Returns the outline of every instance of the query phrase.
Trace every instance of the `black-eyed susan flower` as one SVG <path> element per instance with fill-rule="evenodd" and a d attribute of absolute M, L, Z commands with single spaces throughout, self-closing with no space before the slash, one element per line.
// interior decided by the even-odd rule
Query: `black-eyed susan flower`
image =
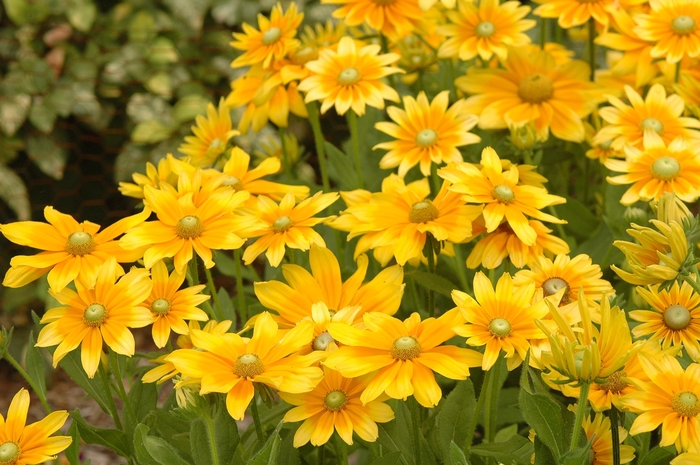
<path fill-rule="evenodd" d="M 122 182 L 119 183 L 119 190 L 123 195 L 140 199 L 144 199 L 143 189 L 147 184 L 157 189 L 162 182 L 173 185 L 177 184 L 177 175 L 172 171 L 171 164 L 172 154 L 170 154 L 158 161 L 158 167 L 147 161 L 146 168 L 146 174 L 137 173 L 133 173 L 132 176 L 134 183 Z"/>
<path fill-rule="evenodd" d="M 300 447 L 310 441 L 313 446 L 320 446 L 328 442 L 335 429 L 343 441 L 350 445 L 353 445 L 353 432 L 366 442 L 374 442 L 379 437 L 377 423 L 384 423 L 394 419 L 394 414 L 390 407 L 379 399 L 365 403 L 361 402 L 360 397 L 368 383 L 367 379 L 358 378 L 352 379 L 346 378 L 336 371 L 323 366 L 324 378 L 313 391 L 303 394 L 278 393 L 281 398 L 295 407 L 286 413 L 283 422 L 303 422 L 296 432 L 294 438 L 294 447 Z"/>
<path fill-rule="evenodd" d="M 535 9 L 533 13 L 538 16 L 545 18 L 558 18 L 558 23 L 560 27 L 567 29 L 584 24 L 592 18 L 606 29 L 610 23 L 609 14 L 607 10 L 611 8 L 613 0 L 536 0 L 541 5 Z"/>
<path fill-rule="evenodd" d="M 51 413 L 39 421 L 28 425 L 26 423 L 27 415 L 30 404 L 30 396 L 27 390 L 22 388 L 12 398 L 6 417 L 0 416 L 0 464 L 7 465 L 32 465 L 50 462 L 57 459 L 57 454 L 64 450 L 71 444 L 72 440 L 71 436 L 50 436 L 64 426 L 69 414 L 63 410 Z"/>
<path fill-rule="evenodd" d="M 591 449 L 593 456 L 590 462 L 591 465 L 613 465 L 613 442 L 611 427 L 611 422 L 609 418 L 600 413 L 596 413 L 593 419 L 589 416 L 583 419 L 582 425 L 587 439 L 591 442 Z M 631 462 L 635 456 L 635 449 L 633 446 L 622 444 L 628 434 L 627 430 L 619 426 L 619 440 L 621 444 L 619 448 L 620 459 L 619 464 L 625 464 Z"/>
<path fill-rule="evenodd" d="M 403 37 L 413 32 L 418 21 L 424 13 L 421 9 L 417 0 L 322 0 L 322 3 L 340 5 L 333 13 L 333 17 L 340 19 L 348 26 L 358 26 L 365 23 L 378 32 L 393 38 Z"/>
<path fill-rule="evenodd" d="M 651 0 L 649 4 L 651 8 L 650 14 L 640 14 L 633 16 L 637 26 L 634 31 L 643 39 L 656 44 L 651 51 L 651 56 L 655 58 L 666 58 L 667 63 L 678 63 L 684 56 L 697 57 L 700 53 L 700 11 L 695 0 Z"/>
<path fill-rule="evenodd" d="M 407 95 L 403 98 L 404 110 L 392 106 L 387 109 L 388 116 L 395 122 L 379 122 L 375 124 L 376 129 L 392 136 L 395 140 L 374 145 L 373 149 L 384 149 L 389 150 L 380 161 L 380 168 L 387 169 L 398 167 L 399 176 L 404 177 L 413 166 L 420 164 L 421 174 L 429 177 L 432 163 L 438 164 L 464 161 L 457 147 L 480 142 L 481 138 L 468 132 L 476 125 L 478 118 L 462 111 L 464 100 L 459 100 L 449 107 L 449 91 L 443 91 L 429 102 L 424 92 L 420 92 L 417 99 Z"/>
<path fill-rule="evenodd" d="M 688 452 L 679 455 L 670 462 L 671 465 L 695 465 L 700 462 L 700 453 Z"/>
<path fill-rule="evenodd" d="M 151 311 L 143 304 L 151 292 L 153 285 L 146 270 L 134 268 L 117 281 L 117 277 L 122 273 L 115 259 L 111 258 L 100 268 L 94 287 L 86 287 L 79 281 L 75 281 L 77 292 L 67 287 L 60 292 L 53 290 L 48 291 L 64 306 L 51 309 L 45 313 L 41 320 L 42 325 L 48 323 L 38 335 L 37 347 L 58 346 L 53 355 L 53 364 L 55 368 L 64 356 L 81 345 L 81 363 L 89 378 L 92 378 L 98 369 L 104 341 L 114 352 L 131 357 L 135 351 L 135 340 L 128 328 L 137 328 L 147 326 L 153 322 Z"/>
<path fill-rule="evenodd" d="M 384 393 L 392 398 L 404 400 L 412 394 L 421 405 L 430 408 L 436 406 L 442 397 L 442 392 L 435 379 L 433 371 L 451 379 L 466 379 L 469 375 L 469 368 L 479 366 L 483 356 L 474 350 L 448 345 L 440 345 L 455 335 L 452 327 L 462 321 L 457 311 L 450 311 L 437 318 L 429 318 L 422 321 L 417 313 L 402 321 L 385 314 L 375 312 L 364 314 L 363 321 L 367 329 L 363 330 L 342 323 L 332 323 L 327 327 L 331 336 L 343 345 L 325 360 L 325 365 L 340 372 L 345 377 L 353 378 L 376 372 L 360 397 L 361 403 L 366 404 L 378 398 Z"/>
<path fill-rule="evenodd" d="M 212 103 L 207 104 L 207 116 L 197 115 L 195 120 L 196 125 L 191 128 L 195 136 L 186 136 L 183 143 L 178 147 L 178 151 L 189 156 L 189 163 L 196 167 L 202 167 L 212 165 L 226 150 L 229 142 L 232 137 L 239 135 L 238 131 L 232 129 L 232 123 L 229 109 L 223 98 L 219 100 L 218 111 Z"/>

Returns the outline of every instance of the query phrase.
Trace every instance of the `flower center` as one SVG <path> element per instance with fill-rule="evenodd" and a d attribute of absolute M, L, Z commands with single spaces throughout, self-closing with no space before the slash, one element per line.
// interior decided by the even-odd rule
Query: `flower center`
<path fill-rule="evenodd" d="M 621 378 L 627 376 L 625 370 L 620 370 L 610 375 L 600 386 L 604 390 L 610 392 L 614 394 L 620 394 L 624 388 L 628 387 L 628 383 L 621 380 Z"/>
<path fill-rule="evenodd" d="M 84 323 L 89 326 L 98 327 L 104 322 L 106 318 L 108 313 L 106 308 L 102 304 L 94 303 L 86 308 L 83 315 Z"/>
<path fill-rule="evenodd" d="M 502 318 L 496 318 L 489 323 L 489 331 L 495 336 L 501 338 L 509 336 L 512 328 L 510 323 L 506 319 Z"/>
<path fill-rule="evenodd" d="M 475 30 L 477 36 L 482 37 L 489 37 L 495 33 L 495 27 L 493 23 L 488 21 L 481 21 L 477 26 Z"/>
<path fill-rule="evenodd" d="M 243 189 L 243 185 L 241 180 L 238 178 L 234 176 L 227 176 L 227 177 L 222 184 L 225 186 L 229 186 L 233 188 L 234 191 L 238 191 Z"/>
<path fill-rule="evenodd" d="M 339 390 L 335 390 L 328 393 L 324 399 L 324 403 L 326 408 L 331 411 L 337 411 L 342 410 L 348 401 L 347 395 L 343 391 Z"/>
<path fill-rule="evenodd" d="M 652 174 L 655 178 L 666 181 L 672 180 L 680 173 L 681 167 L 678 161 L 674 157 L 663 156 L 654 161 L 651 168 Z"/>
<path fill-rule="evenodd" d="M 96 245 L 91 234 L 83 231 L 78 231 L 69 235 L 67 239 L 65 249 L 69 254 L 82 256 L 88 254 L 93 251 Z"/>
<path fill-rule="evenodd" d="M 281 29 L 276 27 L 271 27 L 263 34 L 262 41 L 263 45 L 269 45 L 277 41 L 281 36 Z"/>
<path fill-rule="evenodd" d="M 555 294 L 561 290 L 568 287 L 568 283 L 564 280 L 560 278 L 556 277 L 554 278 L 550 278 L 545 281 L 542 286 L 545 296 L 550 296 Z"/>
<path fill-rule="evenodd" d="M 238 357 L 235 363 L 233 373 L 242 378 L 247 378 L 256 376 L 262 374 L 264 371 L 264 366 L 262 362 L 256 354 L 251 354 L 247 353 Z"/>
<path fill-rule="evenodd" d="M 690 34 L 695 30 L 696 24 L 695 20 L 691 17 L 686 15 L 675 17 L 671 23 L 671 27 L 673 31 L 677 34 L 682 35 Z"/>
<path fill-rule="evenodd" d="M 409 360 L 415 358 L 420 354 L 421 350 L 420 344 L 416 338 L 411 336 L 403 336 L 394 341 L 390 353 L 392 357 L 398 360 Z"/>
<path fill-rule="evenodd" d="M 314 340 L 312 346 L 314 350 L 326 350 L 330 343 L 334 341 L 331 335 L 327 332 L 323 332 L 318 335 Z"/>
<path fill-rule="evenodd" d="M 664 127 L 663 123 L 659 120 L 655 118 L 646 118 L 641 121 L 640 126 L 641 130 L 647 129 L 651 129 L 658 134 L 660 134 L 664 131 Z"/>
<path fill-rule="evenodd" d="M 14 442 L 4 442 L 0 447 L 0 465 L 13 465 L 16 463 L 20 456 L 21 451 L 18 445 Z"/>
<path fill-rule="evenodd" d="M 424 129 L 418 133 L 415 139 L 417 145 L 424 148 L 433 145 L 436 141 L 438 137 L 437 132 L 432 129 Z"/>
<path fill-rule="evenodd" d="M 170 303 L 167 299 L 159 298 L 154 301 L 151 306 L 151 311 L 157 315 L 162 315 L 167 314 L 170 309 Z"/>
<path fill-rule="evenodd" d="M 204 230 L 204 226 L 197 216 L 188 215 L 179 220 L 176 226 L 176 234 L 180 237 L 184 239 L 189 239 L 196 238 L 200 236 Z"/>
<path fill-rule="evenodd" d="M 515 197 L 513 190 L 509 186 L 503 185 L 498 185 L 493 189 L 492 194 L 499 202 L 508 204 L 514 201 Z"/>
<path fill-rule="evenodd" d="M 684 391 L 676 394 L 672 400 L 672 408 L 681 415 L 688 417 L 696 417 L 700 412 L 700 403 L 697 396 L 693 392 Z"/>
<path fill-rule="evenodd" d="M 272 228 L 275 233 L 281 233 L 286 231 L 292 227 L 293 223 L 291 219 L 287 216 L 281 216 L 274 221 Z"/>
<path fill-rule="evenodd" d="M 409 214 L 409 221 L 413 223 L 423 223 L 435 220 L 439 216 L 439 212 L 437 208 L 428 200 L 424 200 L 415 203 L 411 207 Z"/>
<path fill-rule="evenodd" d="M 553 84 L 550 78 L 543 74 L 536 73 L 526 77 L 520 82 L 518 92 L 519 97 L 526 102 L 534 104 L 537 104 L 552 97 L 553 93 Z"/>
<path fill-rule="evenodd" d="M 345 86 L 349 86 L 355 84 L 360 78 L 360 73 L 356 68 L 350 67 L 344 69 L 339 73 L 338 78 L 338 83 Z"/>
<path fill-rule="evenodd" d="M 681 305 L 672 305 L 665 310 L 663 316 L 664 322 L 669 329 L 679 331 L 687 328 L 691 320 L 691 315 L 689 310 L 685 307 Z"/>

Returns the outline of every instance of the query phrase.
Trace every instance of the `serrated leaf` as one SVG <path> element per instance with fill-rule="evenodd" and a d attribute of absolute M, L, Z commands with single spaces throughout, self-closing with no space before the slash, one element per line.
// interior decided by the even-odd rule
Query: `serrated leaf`
<path fill-rule="evenodd" d="M 0 164 L 0 198 L 13 210 L 19 221 L 27 221 L 31 219 L 31 211 L 28 193 L 25 184 L 19 176 L 4 165 Z"/>
<path fill-rule="evenodd" d="M 451 294 L 454 289 L 458 289 L 459 288 L 447 279 L 436 274 L 420 271 L 412 271 L 405 273 L 405 276 L 414 279 L 416 283 L 429 290 L 437 292 L 451 298 Z"/>
<path fill-rule="evenodd" d="M 268 439 L 263 447 L 248 463 L 248 465 L 277 465 L 277 459 L 280 447 L 281 439 L 279 435 L 279 430 L 281 429 L 282 423 L 280 423 Z"/>
<path fill-rule="evenodd" d="M 446 458 L 451 456 L 451 443 L 456 443 L 463 446 L 467 440 L 466 434 L 476 409 L 476 404 L 475 393 L 472 381 L 469 379 L 458 382 L 445 400 L 437 419 L 438 439 L 444 462 L 449 464 Z"/>
<path fill-rule="evenodd" d="M 68 435 L 72 438 L 72 442 L 64 452 L 66 457 L 71 465 L 81 465 L 80 458 L 79 460 L 80 444 L 81 440 L 77 422 L 72 422 L 70 427 L 68 430 Z"/>
<path fill-rule="evenodd" d="M 521 389 L 519 400 L 519 404 L 525 420 L 535 431 L 538 437 L 551 451 L 555 459 L 559 458 L 565 449 L 563 432 L 564 428 L 561 409 L 554 399 L 548 394 L 542 393 L 529 393 L 525 389 Z"/>
<path fill-rule="evenodd" d="M 534 447 L 535 455 L 535 460 L 534 465 L 557 465 L 557 462 L 554 458 L 549 448 L 535 435 Z"/>
<path fill-rule="evenodd" d="M 190 444 L 195 463 L 197 465 L 209 465 L 214 462 L 213 455 L 213 450 L 216 450 L 221 464 L 228 464 L 232 463 L 239 440 L 239 436 L 236 422 L 228 413 L 226 409 L 220 408 L 213 419 L 198 418 L 193 421 L 190 426 Z M 207 421 L 211 422 L 211 431 L 208 430 Z"/>
<path fill-rule="evenodd" d="M 27 152 L 31 160 L 39 167 L 42 172 L 51 177 L 58 180 L 62 179 L 67 159 L 67 152 L 57 144 L 51 137 L 44 135 L 36 135 L 28 137 L 27 144 Z"/>
<path fill-rule="evenodd" d="M 33 331 L 30 331 L 25 359 L 25 365 L 27 373 L 40 391 L 40 396 L 45 399 L 46 397 L 46 386 L 45 363 L 44 359 L 35 344 L 36 344 L 36 339 Z"/>
<path fill-rule="evenodd" d="M 31 102 L 31 96 L 24 94 L 10 96 L 6 95 L 0 97 L 0 129 L 8 136 L 13 136 L 22 125 L 27 118 Z"/>

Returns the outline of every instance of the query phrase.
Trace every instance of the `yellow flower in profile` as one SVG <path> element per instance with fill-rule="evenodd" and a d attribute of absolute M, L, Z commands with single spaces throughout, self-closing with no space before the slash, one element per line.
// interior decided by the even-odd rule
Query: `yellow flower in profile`
<path fill-rule="evenodd" d="M 385 169 L 399 168 L 398 173 L 403 178 L 414 165 L 420 164 L 421 174 L 429 177 L 432 163 L 438 164 L 464 161 L 457 147 L 480 142 L 481 138 L 468 132 L 476 125 L 478 118 L 462 111 L 464 100 L 456 101 L 448 110 L 449 100 L 449 91 L 442 91 L 430 103 L 424 92 L 420 92 L 417 99 L 406 95 L 403 100 L 405 110 L 392 106 L 387 109 L 387 113 L 394 123 L 382 121 L 375 124 L 375 128 L 397 139 L 375 145 L 373 149 L 384 149 L 389 150 L 380 161 L 380 168 Z"/>
<path fill-rule="evenodd" d="M 638 14 L 633 18 L 637 24 L 635 31 L 641 38 L 655 44 L 650 55 L 655 58 L 666 58 L 667 63 L 677 63 L 684 57 L 697 57 L 700 53 L 700 13 L 696 0 L 650 0 L 649 4 L 651 8 L 649 14 Z"/>
<path fill-rule="evenodd" d="M 459 0 L 457 10 L 445 12 L 450 23 L 438 28 L 438 32 L 448 38 L 439 47 L 438 53 L 441 58 L 458 58 L 464 61 L 471 60 L 478 55 L 483 60 L 490 60 L 494 54 L 501 60 L 506 59 L 508 52 L 507 45 L 519 47 L 530 44 L 531 40 L 524 32 L 536 26 L 536 21 L 529 19 L 524 19 L 532 9 L 528 6 L 522 6 L 518 1 L 509 1 L 499 4 L 498 0 L 482 0 L 478 5 L 465 0 Z"/>
<path fill-rule="evenodd" d="M 229 109 L 223 98 L 219 100 L 218 111 L 210 102 L 207 107 L 207 116 L 196 115 L 196 125 L 191 128 L 194 135 L 184 137 L 185 142 L 178 147 L 178 151 L 189 156 L 189 163 L 197 168 L 211 165 L 224 153 L 231 138 L 240 134 L 238 131 L 232 129 L 232 123 Z"/>
<path fill-rule="evenodd" d="M 300 39 L 303 46 L 316 50 L 328 47 L 335 47 L 343 37 L 347 35 L 347 25 L 342 21 L 335 22 L 331 19 L 327 19 L 325 23 L 316 22 L 312 25 L 305 25 L 303 31 L 300 35 Z"/>
<path fill-rule="evenodd" d="M 666 96 L 666 92 L 663 86 L 655 83 L 650 89 L 645 100 L 631 87 L 625 86 L 626 95 L 632 106 L 629 106 L 614 96 L 607 96 L 608 100 L 613 106 L 601 108 L 599 113 L 602 119 L 609 123 L 596 134 L 593 140 L 594 145 L 610 141 L 614 150 L 623 150 L 625 143 L 640 148 L 643 144 L 645 131 L 649 129 L 653 131 L 667 144 L 679 137 L 690 139 L 700 139 L 700 131 L 695 130 L 700 127 L 700 121 L 693 118 L 683 117 L 684 105 L 683 99 L 677 95 Z"/>
<path fill-rule="evenodd" d="M 135 352 L 135 340 L 128 328 L 138 328 L 146 326 L 154 322 L 151 312 L 143 303 L 150 294 L 153 285 L 146 270 L 134 268 L 115 282 L 122 272 L 115 259 L 111 257 L 100 269 L 94 287 L 88 288 L 79 281 L 75 282 L 77 292 L 67 287 L 59 292 L 50 289 L 49 293 L 64 306 L 51 309 L 45 313 L 41 320 L 42 325 L 48 323 L 38 335 L 37 347 L 58 346 L 53 355 L 54 368 L 70 352 L 81 345 L 81 362 L 88 376 L 92 378 L 97 371 L 102 353 L 103 340 L 114 352 L 131 357 Z"/>
<path fill-rule="evenodd" d="M 544 300 L 531 305 L 535 290 L 534 283 L 515 289 L 510 274 L 504 273 L 498 281 L 495 289 L 484 273 L 478 272 L 473 280 L 475 299 L 461 291 L 453 290 L 452 298 L 466 321 L 465 325 L 453 327 L 456 334 L 467 338 L 466 344 L 477 347 L 485 346 L 482 370 L 490 370 L 503 350 L 509 370 L 513 370 L 522 363 L 530 347 L 530 340 L 543 339 L 546 335 L 535 325 L 535 320 L 543 318 L 549 313 Z"/>
<path fill-rule="evenodd" d="M 185 376 L 201 380 L 201 395 L 213 392 L 227 393 L 226 404 L 229 414 L 236 420 L 243 420 L 246 408 L 254 397 L 254 383 L 262 383 L 277 390 L 294 394 L 308 392 L 314 389 L 324 375 L 321 369 L 313 366 L 319 359 L 318 352 L 307 355 L 294 355 L 301 349 L 311 343 L 313 331 L 313 324 L 307 320 L 281 335 L 276 324 L 268 312 L 264 312 L 257 318 L 252 338 L 248 339 L 233 333 L 219 335 L 193 329 L 190 334 L 193 345 L 198 349 L 178 349 L 166 358 Z"/>
<path fill-rule="evenodd" d="M 626 160 L 610 159 L 606 161 L 605 166 L 614 172 L 626 173 L 606 178 L 609 183 L 615 185 L 633 184 L 624 194 L 620 200 L 623 205 L 632 205 L 641 199 L 645 201 L 658 200 L 664 192 L 674 192 L 677 197 L 686 202 L 694 202 L 700 195 L 700 143 L 689 141 L 680 136 L 667 145 L 657 133 L 651 130 L 646 130 L 644 134 L 644 146 L 642 150 L 629 145 L 625 146 Z"/>
<path fill-rule="evenodd" d="M 359 398 L 369 382 L 360 378 L 353 379 L 345 378 L 336 371 L 323 366 L 324 378 L 313 391 L 303 394 L 291 394 L 283 392 L 278 393 L 284 401 L 295 406 L 284 415 L 283 422 L 305 421 L 297 430 L 294 437 L 294 447 L 300 447 L 310 441 L 313 446 L 320 446 L 328 442 L 335 430 L 345 443 L 353 445 L 353 431 L 364 441 L 373 442 L 378 438 L 378 428 L 376 423 L 384 423 L 394 419 L 394 414 L 390 407 L 379 399 L 363 404 Z"/>
<path fill-rule="evenodd" d="M 610 419 L 601 413 L 597 413 L 592 421 L 590 415 L 583 419 L 582 426 L 588 440 L 592 441 L 590 450 L 594 453 L 589 465 L 613 465 L 613 450 L 611 424 Z M 620 460 L 619 464 L 625 464 L 631 462 L 635 457 L 635 447 L 621 443 L 627 438 L 628 432 L 623 428 L 619 426 L 619 440 L 621 445 L 619 446 Z"/>
<path fill-rule="evenodd" d="M 585 24 L 592 18 L 606 29 L 607 29 L 610 20 L 608 10 L 616 7 L 613 0 L 536 0 L 541 4 L 532 13 L 543 18 L 558 18 L 558 25 L 564 29 L 568 29 Z"/>
<path fill-rule="evenodd" d="M 300 45 L 299 40 L 294 38 L 305 14 L 298 12 L 296 3 L 292 2 L 284 14 L 281 3 L 277 3 L 273 9 L 269 19 L 261 14 L 258 15 L 258 30 L 246 23 L 242 24 L 243 33 L 233 33 L 234 41 L 229 44 L 235 48 L 244 52 L 233 61 L 231 66 L 235 68 L 260 64 L 264 68 L 268 68 L 274 60 L 280 60 Z"/>
<path fill-rule="evenodd" d="M 0 414 L 0 463 L 4 465 L 32 465 L 51 462 L 56 459 L 58 454 L 67 448 L 72 442 L 72 438 L 68 436 L 50 436 L 64 426 L 69 414 L 64 410 L 51 413 L 39 421 L 27 425 L 26 421 L 30 403 L 30 396 L 27 390 L 22 387 L 13 397 L 9 406 L 6 418 Z"/>
<path fill-rule="evenodd" d="M 378 32 L 391 38 L 399 38 L 408 35 L 414 31 L 416 24 L 425 13 L 421 9 L 417 0 L 322 0 L 321 3 L 343 5 L 333 12 L 333 17 L 339 19 L 348 26 L 358 26 L 365 23 Z"/>
<path fill-rule="evenodd" d="M 450 191 L 463 194 L 463 200 L 469 203 L 485 204 L 482 214 L 484 218 L 487 232 L 493 232 L 505 218 L 509 225 L 522 242 L 529 246 L 534 246 L 538 235 L 528 222 L 527 215 L 535 219 L 557 223 L 566 223 L 553 216 L 539 211 L 547 206 L 565 203 L 565 198 L 549 194 L 545 189 L 521 184 L 519 171 L 515 165 L 504 171 L 499 157 L 491 147 L 486 147 L 482 152 L 481 162 L 482 168 L 480 169 L 470 163 L 453 164 L 437 172 L 439 176 L 451 182 Z"/>
<path fill-rule="evenodd" d="M 168 156 L 159 160 L 157 167 L 148 161 L 146 167 L 146 174 L 136 173 L 132 174 L 133 183 L 123 182 L 119 182 L 119 190 L 123 195 L 139 199 L 144 199 L 143 191 L 145 186 L 149 185 L 157 189 L 161 182 L 168 183 L 174 186 L 177 182 L 177 177 L 171 168 L 171 163 L 172 155 L 168 153 Z"/>
<path fill-rule="evenodd" d="M 455 83 L 459 89 L 471 95 L 466 101 L 464 111 L 478 115 L 480 129 L 505 129 L 510 125 L 519 126 L 534 122 L 539 140 L 547 140 L 551 128 L 552 134 L 559 139 L 576 142 L 583 141 L 585 134 L 582 118 L 588 116 L 596 107 L 598 100 L 594 85 L 589 82 L 589 66 L 582 61 L 574 60 L 558 66 L 554 57 L 545 51 L 529 51 L 509 46 L 508 57 L 502 63 L 505 69 L 490 68 L 482 69 L 471 67 L 467 75 L 457 78 Z"/>
<path fill-rule="evenodd" d="M 258 256 L 264 252 L 271 266 L 276 267 L 281 263 L 287 247 L 300 250 L 308 250 L 313 243 L 325 248 L 325 240 L 312 228 L 333 217 L 313 217 L 318 213 L 324 210 L 338 199 L 338 194 L 317 192 L 315 195 L 297 204 L 292 193 L 287 193 L 278 205 L 272 200 L 264 196 L 258 196 L 257 201 L 257 208 L 244 212 L 248 216 L 258 218 L 260 222 L 249 228 L 240 230 L 247 237 L 259 237 L 257 241 L 247 247 L 242 257 L 246 265 L 252 263 Z"/>
<path fill-rule="evenodd" d="M 325 360 L 324 365 L 338 371 L 343 377 L 354 378 L 376 372 L 360 397 L 363 406 L 385 394 L 392 398 L 405 400 L 412 395 L 418 403 L 428 408 L 436 406 L 443 395 L 435 379 L 433 371 L 451 379 L 466 379 L 469 375 L 469 368 L 479 366 L 483 356 L 474 350 L 448 345 L 439 345 L 456 335 L 451 328 L 462 321 L 457 311 L 450 311 L 437 318 L 429 318 L 422 321 L 419 314 L 414 312 L 410 317 L 402 321 L 385 314 L 374 312 L 364 314 L 363 321 L 367 329 L 360 329 L 343 323 L 331 323 L 328 327 L 329 334 L 343 345 Z"/>
<path fill-rule="evenodd" d="M 380 55 L 381 46 L 373 44 L 359 48 L 351 37 L 343 37 L 338 45 L 337 51 L 330 49 L 320 50 L 319 59 L 307 63 L 306 66 L 312 73 L 299 84 L 299 90 L 306 92 L 305 102 L 322 100 L 321 113 L 324 113 L 334 105 L 338 114 L 343 115 L 351 108 L 359 117 L 365 113 L 366 105 L 380 109 L 384 109 L 384 100 L 399 101 L 398 93 L 380 79 L 389 75 L 402 72 L 399 68 L 388 66 L 400 59 L 398 54 L 390 53 Z"/>
<path fill-rule="evenodd" d="M 88 221 L 80 223 L 70 216 L 59 212 L 49 205 L 44 210 L 44 215 L 49 224 L 31 221 L 17 222 L 0 226 L 0 232 L 9 240 L 17 244 L 43 250 L 39 254 L 31 256 L 18 255 L 9 260 L 11 267 L 6 274 L 2 284 L 7 287 L 16 288 L 21 287 L 39 278 L 48 272 L 48 281 L 50 288 L 57 292 L 61 291 L 73 280 L 81 281 L 88 287 L 94 285 L 101 265 L 111 257 L 122 263 L 134 262 L 143 256 L 144 247 L 139 247 L 128 250 L 122 248 L 115 238 L 146 220 L 150 214 L 150 210 L 146 209 L 141 213 L 121 219 L 112 225 L 100 231 L 100 226 Z M 122 274 L 123 269 L 118 267 Z"/>

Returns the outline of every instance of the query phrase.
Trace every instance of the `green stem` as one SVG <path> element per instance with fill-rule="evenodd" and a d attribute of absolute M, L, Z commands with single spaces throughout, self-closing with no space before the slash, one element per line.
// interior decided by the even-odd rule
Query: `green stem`
<path fill-rule="evenodd" d="M 207 286 L 214 302 L 214 307 L 215 311 L 218 321 L 222 321 L 224 318 L 223 312 L 218 295 L 216 290 L 211 272 L 208 268 L 205 267 L 205 273 L 207 280 Z"/>
<path fill-rule="evenodd" d="M 194 286 L 199 285 L 199 278 L 198 269 L 197 256 L 195 253 L 189 263 L 190 271 L 190 286 Z"/>
<path fill-rule="evenodd" d="M 501 351 L 496 362 L 494 364 L 488 372 L 492 372 L 490 381 L 484 403 L 484 418 L 485 442 L 490 443 L 494 441 L 496 426 L 496 422 L 497 406 L 500 387 L 499 385 L 500 373 L 502 367 L 505 360 L 502 351 Z"/>
<path fill-rule="evenodd" d="M 205 423 L 207 432 L 208 440 L 210 444 L 210 448 L 212 460 L 213 461 L 212 465 L 220 465 L 219 454 L 216 441 L 216 435 L 214 429 L 214 424 L 208 413 L 203 417 Z"/>
<path fill-rule="evenodd" d="M 431 233 L 427 233 L 427 253 L 428 269 L 429 273 L 435 275 L 436 273 L 436 263 L 434 249 L 434 242 L 435 240 Z M 435 303 L 435 292 L 431 289 L 429 289 L 428 294 L 428 314 L 437 317 L 437 311 Z"/>
<path fill-rule="evenodd" d="M 322 182 L 324 192 L 330 192 L 330 184 L 328 172 L 327 163 L 325 152 L 325 140 L 320 123 L 318 105 L 316 101 L 306 103 L 310 123 L 312 128 L 317 155 L 321 172 Z"/>
<path fill-rule="evenodd" d="M 247 308 L 246 301 L 243 284 L 241 257 L 241 249 L 236 249 L 234 252 L 234 260 L 236 263 L 236 289 L 238 302 L 239 312 L 241 319 L 242 324 L 245 324 L 247 321 Z"/>
<path fill-rule="evenodd" d="M 359 187 L 360 189 L 364 189 L 364 183 L 362 173 L 359 149 L 359 140 L 357 126 L 357 114 L 351 109 L 347 111 L 346 116 L 351 138 L 352 146 L 357 174 Z"/>
<path fill-rule="evenodd" d="M 286 143 L 285 136 L 286 129 L 282 127 L 278 127 L 278 134 L 279 134 L 282 151 L 283 166 L 284 168 L 285 176 L 291 176 L 290 167 L 291 169 L 291 164 L 289 158 L 288 151 Z"/>
<path fill-rule="evenodd" d="M 619 426 L 618 411 L 614 405 L 611 405 L 611 408 L 609 412 L 609 416 L 611 424 L 612 441 L 613 455 L 613 465 L 620 465 L 621 461 L 620 453 L 620 449 Z"/>
<path fill-rule="evenodd" d="M 468 292 L 470 289 L 466 273 L 466 263 L 463 257 L 461 246 L 462 245 L 458 243 L 454 243 L 453 247 L 455 254 L 455 258 L 456 270 L 461 287 L 463 292 Z"/>
<path fill-rule="evenodd" d="M 562 224 L 558 223 L 555 223 L 554 225 L 561 239 L 568 243 L 567 239 L 568 237 L 564 229 Z M 558 215 L 555 206 L 551 205 L 548 207 L 549 213 L 558 218 Z"/>
<path fill-rule="evenodd" d="M 320 465 L 324 465 L 325 461 L 325 453 L 326 445 L 325 443 L 319 446 L 318 457 L 318 464 Z"/>
<path fill-rule="evenodd" d="M 25 380 L 29 385 L 31 389 L 35 392 L 47 413 L 48 414 L 52 413 L 52 410 L 49 405 L 44 394 L 38 387 L 31 378 L 26 371 L 14 358 L 10 353 L 8 348 L 0 358 L 8 361 L 20 374 Z"/>
<path fill-rule="evenodd" d="M 695 292 L 700 294 L 700 283 L 698 283 L 695 279 L 690 277 L 690 275 L 685 273 L 684 273 L 679 274 L 679 275 L 681 279 L 689 284 L 695 291 Z"/>
<path fill-rule="evenodd" d="M 589 44 L 589 54 L 590 76 L 590 81 L 595 82 L 596 59 L 596 45 L 594 41 L 597 33 L 595 19 L 591 17 L 588 24 L 589 28 L 588 33 L 589 31 Z"/>
<path fill-rule="evenodd" d="M 578 445 L 580 433 L 582 429 L 582 422 L 587 409 L 588 399 L 588 395 L 590 387 L 590 383 L 583 383 L 580 388 L 580 392 L 573 430 L 569 451 L 575 449 Z"/>
<path fill-rule="evenodd" d="M 681 70 L 681 61 L 678 61 L 676 64 L 674 80 L 675 83 L 678 83 L 680 78 Z"/>
<path fill-rule="evenodd" d="M 547 29 L 546 27 L 547 23 L 547 19 L 545 18 L 541 18 L 540 21 L 540 46 L 543 51 L 546 43 Z"/>
<path fill-rule="evenodd" d="M 126 407 L 127 412 L 131 418 L 132 424 L 136 426 L 137 422 L 136 415 L 131 404 L 128 399 L 128 398 L 123 382 L 123 378 L 120 371 L 118 360 L 118 355 L 110 349 L 114 356 L 110 358 L 113 363 L 111 365 L 115 377 L 118 394 L 123 403 Z"/>
<path fill-rule="evenodd" d="M 348 465 L 348 456 L 347 445 L 340 436 L 339 434 L 335 433 L 334 436 L 337 451 L 336 456 L 338 459 L 340 465 Z"/>
<path fill-rule="evenodd" d="M 114 422 L 117 429 L 123 430 L 122 424 L 117 411 L 115 402 L 111 392 L 111 388 L 109 382 L 108 376 L 105 370 L 101 361 L 100 361 L 98 365 L 99 376 L 103 384 L 106 393 L 108 398 L 108 404 L 107 406 L 109 410 Z"/>
<path fill-rule="evenodd" d="M 258 398 L 257 391 L 251 402 L 251 410 L 256 432 L 257 437 L 260 444 L 263 444 L 265 440 L 265 437 L 260 418 L 257 405 L 257 396 Z"/>
<path fill-rule="evenodd" d="M 415 461 L 416 465 L 422 465 L 421 449 L 420 434 L 421 436 L 420 416 L 420 412 L 419 410 L 420 406 L 414 397 L 409 403 L 410 404 L 410 408 L 412 420 L 412 428 L 414 447 Z"/>
<path fill-rule="evenodd" d="M 469 426 L 467 430 L 466 441 L 464 452 L 466 457 L 469 457 L 470 451 L 479 417 L 484 405 L 486 394 L 489 390 L 490 381 L 492 377 L 492 370 L 490 370 L 485 373 L 482 383 L 482 385 L 475 409 L 471 418 Z"/>

